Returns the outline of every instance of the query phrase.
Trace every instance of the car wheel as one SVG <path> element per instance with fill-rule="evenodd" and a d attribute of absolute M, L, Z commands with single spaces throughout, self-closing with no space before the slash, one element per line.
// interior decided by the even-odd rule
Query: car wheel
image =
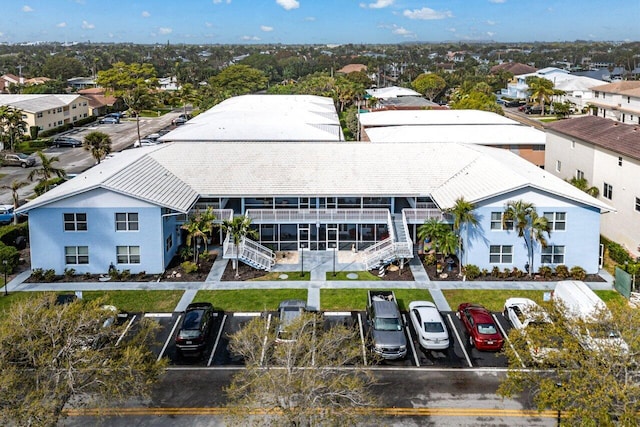
<path fill-rule="evenodd" d="M 61 147 L 60 144 L 56 144 L 56 148 L 60 148 Z"/>
<path fill-rule="evenodd" d="M 474 346 L 474 341 L 472 336 L 469 336 L 469 343 L 471 348 L 475 347 Z"/>
<path fill-rule="evenodd" d="M 457 318 L 460 319 L 461 319 L 460 313 L 458 312 L 455 313 Z"/>
<path fill-rule="evenodd" d="M 27 166 L 26 163 L 21 163 L 21 167 L 24 168 L 28 167 Z"/>

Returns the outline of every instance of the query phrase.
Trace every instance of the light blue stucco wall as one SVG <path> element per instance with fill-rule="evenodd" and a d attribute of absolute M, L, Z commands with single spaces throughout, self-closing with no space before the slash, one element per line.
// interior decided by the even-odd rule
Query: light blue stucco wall
<path fill-rule="evenodd" d="M 161 208 L 129 197 L 102 190 L 93 191 L 36 209 L 29 211 L 29 225 L 32 268 L 54 269 L 57 274 L 62 274 L 66 268 L 74 268 L 78 274 L 87 272 L 93 274 L 106 273 L 112 262 L 118 270 L 128 269 L 134 274 L 143 271 L 150 274 L 162 273 L 180 244 L 176 230 L 175 217 L 167 217 L 163 219 Z M 89 264 L 69 265 L 65 264 L 64 246 L 88 246 L 89 254 Z M 139 231 L 115 231 L 115 216 L 117 212 L 138 213 Z M 86 213 L 88 231 L 64 231 L 63 213 Z M 117 264 L 116 246 L 140 246 L 140 264 Z M 165 254 L 166 237 L 172 233 L 173 247 Z"/>
<path fill-rule="evenodd" d="M 483 269 L 491 270 L 496 265 L 501 269 L 517 267 L 523 271 L 528 259 L 527 250 L 523 238 L 517 236 L 517 231 L 505 231 L 491 230 L 491 212 L 503 212 L 507 202 L 511 200 L 523 200 L 534 204 L 540 217 L 545 212 L 566 212 L 566 229 L 562 231 L 552 231 L 548 239 L 548 245 L 565 246 L 565 265 L 570 268 L 574 266 L 581 266 L 589 274 L 598 272 L 599 258 L 600 211 L 595 208 L 579 204 L 560 197 L 534 190 L 523 190 L 485 201 L 476 205 L 475 213 L 479 222 L 475 229 L 470 229 L 465 258 L 466 264 L 474 264 Z M 513 245 L 513 260 L 512 264 L 492 264 L 489 259 L 490 245 Z M 534 247 L 534 260 L 533 268 L 536 272 L 541 265 L 541 245 L 537 242 Z"/>

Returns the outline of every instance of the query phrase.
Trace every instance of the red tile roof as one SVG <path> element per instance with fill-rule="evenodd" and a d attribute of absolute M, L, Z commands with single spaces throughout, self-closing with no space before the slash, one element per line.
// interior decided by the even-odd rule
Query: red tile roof
<path fill-rule="evenodd" d="M 577 138 L 581 140 L 640 161 L 640 125 L 626 124 L 609 119 L 595 116 L 587 116 L 585 117 L 557 121 L 548 124 L 546 129 L 554 132 L 568 136 Z"/>
<path fill-rule="evenodd" d="M 535 67 L 525 64 L 514 62 L 508 62 L 506 63 L 500 64 L 492 67 L 490 70 L 491 74 L 496 73 L 500 70 L 504 70 L 508 72 L 511 72 L 514 76 L 519 75 L 533 73 L 537 71 Z"/>

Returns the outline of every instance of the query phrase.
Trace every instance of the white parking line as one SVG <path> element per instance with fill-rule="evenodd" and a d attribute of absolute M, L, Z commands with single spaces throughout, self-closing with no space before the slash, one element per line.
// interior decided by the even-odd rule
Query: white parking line
<path fill-rule="evenodd" d="M 263 342 L 262 350 L 261 355 L 260 366 L 263 366 L 264 362 L 267 341 L 268 335 L 268 331 L 270 327 L 270 322 L 272 316 L 270 312 L 267 319 L 267 322 L 265 334 Z"/>
<path fill-rule="evenodd" d="M 522 368 L 526 368 L 526 366 L 516 350 L 515 349 L 510 341 L 506 332 L 498 320 L 495 314 L 492 313 L 492 317 L 493 317 L 495 322 L 499 328 L 504 338 L 507 342 L 513 351 L 520 363 L 522 367 Z"/>
<path fill-rule="evenodd" d="M 118 339 L 115 345 L 116 346 L 118 346 L 119 345 L 121 341 L 128 332 L 131 326 L 135 319 L 136 319 L 137 315 L 133 315 L 133 316 L 130 320 L 122 333 Z"/>
<path fill-rule="evenodd" d="M 160 361 L 164 354 L 168 346 L 170 341 L 172 338 L 179 323 L 181 319 L 182 315 L 180 314 L 177 319 L 172 329 L 170 334 L 165 343 L 156 361 Z"/>
<path fill-rule="evenodd" d="M 358 319 L 360 334 L 361 339 L 362 347 L 363 358 L 364 366 L 367 366 L 368 362 L 367 364 L 366 350 L 364 337 L 362 320 L 361 315 L 361 313 L 358 313 Z"/>
<path fill-rule="evenodd" d="M 207 364 L 208 368 L 211 365 L 213 357 L 216 351 L 221 335 L 227 317 L 226 313 L 223 317 L 218 334 L 211 353 L 209 360 Z"/>
<path fill-rule="evenodd" d="M 323 312 L 325 313 L 321 313 L 325 316 L 351 316 L 351 312 Z"/>
<path fill-rule="evenodd" d="M 465 347 L 465 343 L 461 340 L 460 336 L 452 320 L 450 312 L 446 315 L 448 319 L 452 329 L 461 345 L 462 350 L 465 356 L 467 362 L 470 368 L 474 367 L 473 366 L 470 359 Z"/>
<path fill-rule="evenodd" d="M 144 317 L 159 318 L 173 317 L 173 313 L 146 313 L 145 312 Z"/>
<path fill-rule="evenodd" d="M 258 317 L 263 313 L 257 312 L 236 312 L 231 314 L 235 317 Z"/>
<path fill-rule="evenodd" d="M 411 334 L 409 330 L 409 327 L 404 314 L 402 314 L 403 321 L 405 325 L 406 336 L 408 337 L 408 341 L 411 347 L 414 358 L 415 363 L 417 367 L 420 367 L 419 359 L 418 358 L 413 342 Z"/>

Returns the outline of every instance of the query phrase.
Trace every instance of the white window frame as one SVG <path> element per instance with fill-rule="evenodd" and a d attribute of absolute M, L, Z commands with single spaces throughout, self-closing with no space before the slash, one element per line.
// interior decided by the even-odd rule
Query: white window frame
<path fill-rule="evenodd" d="M 136 212 L 116 212 L 114 216 L 115 220 L 115 228 L 116 232 L 135 231 L 139 231 L 139 214 Z M 121 224 L 124 228 L 118 228 Z"/>
<path fill-rule="evenodd" d="M 489 260 L 490 264 L 513 264 L 513 245 L 489 245 Z M 499 261 L 493 261 L 491 257 L 495 257 L 499 257 Z M 496 252 L 495 248 L 498 248 Z M 508 249 L 508 251 L 505 250 Z"/>
<path fill-rule="evenodd" d="M 612 185 L 605 182 L 604 181 L 603 188 L 603 197 L 607 199 L 612 200 L 613 187 Z"/>
<path fill-rule="evenodd" d="M 65 246 L 65 265 L 85 265 L 89 264 L 89 253 L 88 246 Z"/>
<path fill-rule="evenodd" d="M 547 220 L 551 231 L 566 231 L 566 216 L 567 218 L 566 212 L 544 212 L 543 215 Z M 558 224 L 562 224 L 562 228 L 558 228 Z"/>
<path fill-rule="evenodd" d="M 140 250 L 140 246 L 116 246 L 116 260 L 117 264 L 141 264 Z"/>
<path fill-rule="evenodd" d="M 493 211 L 491 212 L 490 223 L 490 230 L 493 231 L 513 231 L 515 226 L 514 221 L 508 221 L 507 223 L 511 222 L 511 227 L 504 228 L 503 224 L 503 220 L 504 212 L 500 211 Z M 494 215 L 499 214 L 499 219 L 496 219 Z M 498 224 L 498 228 L 494 228 L 494 224 Z"/>
<path fill-rule="evenodd" d="M 541 264 L 563 265 L 565 264 L 566 250 L 566 245 L 550 245 L 545 248 L 542 248 L 541 259 Z M 559 257 L 560 262 L 556 262 L 556 257 Z"/>
<path fill-rule="evenodd" d="M 82 212 L 74 213 L 63 213 L 63 232 L 84 232 L 88 231 L 88 221 L 87 214 Z M 84 216 L 84 219 L 81 219 L 81 216 Z M 66 228 L 69 224 L 70 228 Z"/>

